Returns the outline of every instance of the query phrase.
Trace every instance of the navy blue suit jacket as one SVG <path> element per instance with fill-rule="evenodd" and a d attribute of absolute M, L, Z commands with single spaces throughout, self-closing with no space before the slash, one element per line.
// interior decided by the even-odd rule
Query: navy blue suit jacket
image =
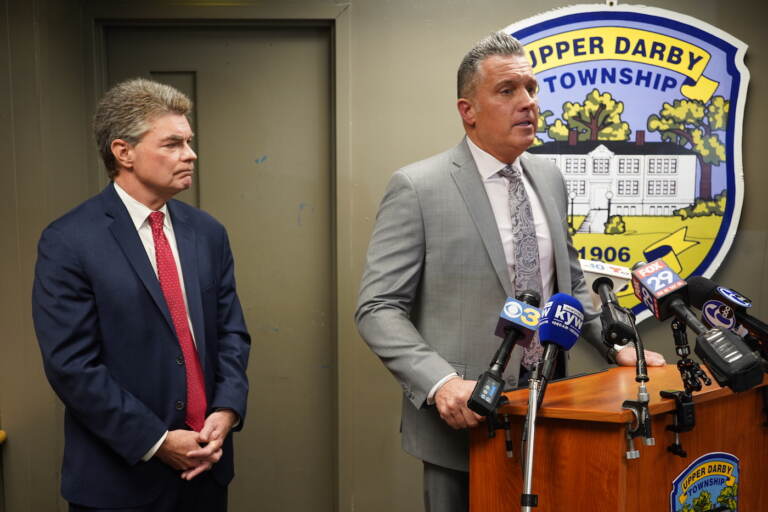
<path fill-rule="evenodd" d="M 131 507 L 149 503 L 180 474 L 155 457 L 144 463 L 141 458 L 167 430 L 185 428 L 186 381 L 182 354 L 159 283 L 128 212 L 111 183 L 105 190 L 52 223 L 44 231 L 39 242 L 33 294 L 33 317 L 47 377 L 65 406 L 65 446 L 62 470 L 62 494 L 67 501 L 93 507 Z M 209 409 L 231 408 L 239 415 L 241 428 L 245 417 L 247 390 L 246 367 L 250 342 L 235 287 L 232 256 L 225 228 L 208 214 L 175 200 L 167 202 L 178 247 L 192 325 L 204 374 Z M 234 475 L 231 434 L 224 445 L 222 459 L 212 468 L 213 477 L 226 486 Z"/>

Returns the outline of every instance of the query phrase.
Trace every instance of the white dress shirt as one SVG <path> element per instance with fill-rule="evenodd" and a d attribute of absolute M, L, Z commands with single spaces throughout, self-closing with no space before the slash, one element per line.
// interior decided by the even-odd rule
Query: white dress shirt
<path fill-rule="evenodd" d="M 508 165 L 500 161 L 474 144 L 470 137 L 466 137 L 467 143 L 481 177 L 495 217 L 505 254 L 510 280 L 514 283 L 514 249 L 512 241 L 512 225 L 509 207 L 508 180 L 497 173 Z M 553 294 L 555 274 L 553 245 L 551 235 L 542 203 L 532 186 L 526 172 L 522 167 L 518 158 L 512 164 L 521 174 L 526 192 L 530 202 L 536 232 L 542 282 L 541 304 L 543 305 Z"/>
<path fill-rule="evenodd" d="M 505 255 L 510 280 L 514 283 L 514 248 L 512 240 L 512 225 L 509 205 L 508 180 L 498 173 L 508 165 L 478 147 L 470 138 L 465 138 L 484 185 L 495 218 Z M 555 274 L 553 244 L 542 203 L 532 186 L 518 158 L 512 164 L 521 174 L 524 186 L 530 202 L 536 232 L 542 282 L 541 304 L 543 305 L 553 294 Z M 430 391 L 427 398 L 427 404 L 433 404 L 436 392 L 449 380 L 458 376 L 455 372 L 439 380 Z"/>
<path fill-rule="evenodd" d="M 153 269 L 157 277 L 157 266 L 154 241 L 148 216 L 155 211 L 133 198 L 116 183 L 114 183 L 115 190 L 126 207 L 141 240 Z M 189 326 L 193 341 L 196 345 L 194 332 L 189 315 L 189 311 L 182 270 L 180 263 L 177 245 L 173 229 L 172 220 L 166 204 L 156 211 L 164 213 L 163 231 L 171 249 L 177 270 Z"/>

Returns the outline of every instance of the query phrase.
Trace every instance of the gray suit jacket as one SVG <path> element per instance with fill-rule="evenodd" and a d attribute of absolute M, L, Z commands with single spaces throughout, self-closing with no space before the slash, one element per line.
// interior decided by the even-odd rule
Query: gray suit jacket
<path fill-rule="evenodd" d="M 507 297 L 515 294 L 509 275 L 497 225 L 479 173 L 465 140 L 453 149 L 398 170 L 391 179 L 381 204 L 368 250 L 367 265 L 362 280 L 356 319 L 360 334 L 400 383 L 404 392 L 401 429 L 403 449 L 416 457 L 441 466 L 466 471 L 468 467 L 468 436 L 466 431 L 456 431 L 442 421 L 434 406 L 426 406 L 427 394 L 437 381 L 454 371 L 464 378 L 475 379 L 487 368 L 500 342 L 494 334 L 500 311 Z M 557 291 L 574 295 L 588 308 L 582 335 L 590 342 L 577 344 L 568 354 L 569 373 L 608 366 L 606 351 L 600 340 L 600 324 L 594 313 L 574 248 L 567 230 L 566 216 L 567 194 L 562 175 L 550 161 L 525 153 L 521 157 L 521 163 L 545 209 L 554 249 Z M 516 384 L 522 349 L 515 347 L 504 378 L 510 385 Z"/>

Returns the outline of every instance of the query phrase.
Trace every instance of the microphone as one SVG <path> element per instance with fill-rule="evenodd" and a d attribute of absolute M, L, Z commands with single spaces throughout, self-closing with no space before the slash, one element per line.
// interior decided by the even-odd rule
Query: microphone
<path fill-rule="evenodd" d="M 768 360 L 768 325 L 746 312 L 752 305 L 752 300 L 733 290 L 718 285 L 709 279 L 702 276 L 695 276 L 688 279 L 690 304 L 702 312 L 702 318 L 706 324 L 731 330 L 743 336 L 746 342 L 754 349 L 758 350 L 764 358 Z"/>
<path fill-rule="evenodd" d="M 592 298 L 595 308 L 601 311 L 600 315 L 604 342 L 609 347 L 616 345 L 623 346 L 630 342 L 636 341 L 636 332 L 633 320 L 626 309 L 620 306 L 613 290 L 623 288 L 631 278 L 631 273 L 628 268 L 620 266 L 607 264 L 599 261 L 580 260 L 580 265 L 586 281 L 592 292 Z"/>
<path fill-rule="evenodd" d="M 631 279 L 631 271 L 626 267 L 605 263 L 601 261 L 580 259 L 579 262 L 588 288 L 594 291 L 591 294 L 593 305 L 596 310 L 601 309 L 602 303 L 600 296 L 594 288 L 595 281 L 601 278 L 606 278 L 611 281 L 613 290 L 622 291 Z"/>
<path fill-rule="evenodd" d="M 502 310 L 494 334 L 507 342 L 507 337 L 514 336 L 514 340 L 510 349 L 516 344 L 526 347 L 530 346 L 540 315 L 538 308 L 540 301 L 540 295 L 535 290 L 525 290 L 517 294 L 516 298 L 508 297 Z M 506 367 L 506 361 L 503 366 Z"/>
<path fill-rule="evenodd" d="M 502 395 L 504 384 L 502 376 L 507 366 L 512 351 L 517 343 L 523 346 L 529 346 L 539 322 L 540 314 L 538 307 L 540 300 L 540 296 L 536 291 L 526 290 L 518 294 L 516 299 L 508 297 L 502 310 L 495 334 L 504 339 L 495 354 L 488 370 L 479 377 L 472 394 L 467 403 L 468 408 L 483 416 L 488 416 L 494 412 L 498 405 Z"/>
<path fill-rule="evenodd" d="M 592 286 L 594 292 L 598 294 L 601 300 L 602 304 L 600 317 L 603 331 L 604 343 L 609 346 L 613 346 L 615 344 L 623 346 L 631 342 L 637 341 L 636 331 L 634 326 L 634 322 L 627 310 L 618 304 L 618 300 L 613 290 L 613 284 L 611 280 L 605 277 L 599 277 L 594 282 Z"/>
<path fill-rule="evenodd" d="M 664 321 L 675 313 L 670 307 L 673 301 L 677 304 L 687 302 L 686 282 L 679 277 L 661 258 L 650 263 L 640 263 L 633 267 L 632 276 L 632 284 L 635 295 L 640 301 L 644 303 L 657 320 Z"/>
<path fill-rule="evenodd" d="M 702 323 L 688 307 L 687 283 L 661 259 L 639 266 L 632 273 L 632 283 L 635 294 L 648 308 L 658 320 L 662 321 L 673 315 L 697 334 L 695 352 L 707 366 L 719 384 L 730 388 L 736 392 L 747 390 L 762 382 L 762 370 L 759 358 L 744 342 L 739 336 L 721 327 L 709 328 Z"/>
<path fill-rule="evenodd" d="M 542 359 L 534 369 L 531 379 L 541 381 L 541 389 L 537 399 L 537 409 L 541 406 L 547 383 L 552 378 L 559 352 L 563 350 L 567 351 L 571 349 L 580 335 L 582 329 L 584 317 L 583 307 L 579 301 L 570 295 L 562 293 L 557 293 L 550 298 L 544 306 L 539 324 L 539 338 L 544 348 L 544 353 Z"/>

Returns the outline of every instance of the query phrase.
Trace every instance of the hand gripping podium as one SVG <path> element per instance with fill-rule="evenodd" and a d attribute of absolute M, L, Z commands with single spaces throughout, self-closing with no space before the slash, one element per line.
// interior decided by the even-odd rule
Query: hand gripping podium
<path fill-rule="evenodd" d="M 645 446 L 639 437 L 633 441 L 636 458 L 628 458 L 627 425 L 634 421 L 634 413 L 621 407 L 624 400 L 633 400 L 637 392 L 634 368 L 615 368 L 596 374 L 550 383 L 536 422 L 532 493 L 538 495 L 538 506 L 532 510 L 544 512 L 600 512 L 669 511 L 673 481 L 701 456 L 715 451 L 734 455 L 739 462 L 738 510 L 746 512 L 768 510 L 768 418 L 766 410 L 768 375 L 760 387 L 736 394 L 714 383 L 693 394 L 696 422 L 693 430 L 679 434 L 680 445 L 687 455 L 684 459 L 666 449 L 675 442 L 675 434 L 666 428 L 673 423 L 676 401 L 659 397 L 662 390 L 681 390 L 683 386 L 676 365 L 648 368 L 650 380 L 648 384 L 654 446 Z M 486 425 L 471 430 L 470 459 L 470 512 L 507 512 L 521 510 L 520 499 L 523 488 L 521 436 L 527 408 L 528 389 L 507 393 L 509 403 L 499 409 L 500 417 L 507 413 L 511 427 L 506 437 L 511 436 L 512 458 L 507 455 L 504 429 L 498 429 L 492 438 Z"/>

